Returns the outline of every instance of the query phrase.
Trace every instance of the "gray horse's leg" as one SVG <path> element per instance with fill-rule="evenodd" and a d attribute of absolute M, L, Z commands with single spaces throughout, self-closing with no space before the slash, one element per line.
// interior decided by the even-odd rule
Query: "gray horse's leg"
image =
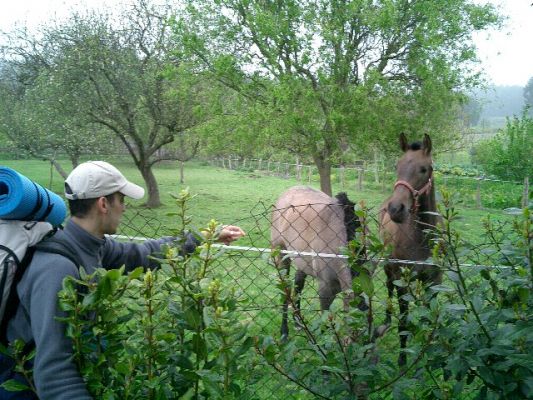
<path fill-rule="evenodd" d="M 296 308 L 293 315 L 294 321 L 297 328 L 302 326 L 300 319 L 301 313 L 301 294 L 305 285 L 306 273 L 300 270 L 297 270 L 295 276 L 295 291 L 296 303 L 295 301 Z"/>
<path fill-rule="evenodd" d="M 286 292 L 292 290 L 288 284 L 284 289 L 286 291 L 284 297 L 284 301 L 282 305 L 282 320 L 280 334 L 281 332 L 281 340 L 287 340 L 289 331 L 288 326 L 288 315 L 287 317 L 289 300 L 290 293 Z M 281 262 L 280 268 L 285 269 L 286 272 L 285 279 L 288 279 L 290 271 L 290 266 L 291 262 L 289 258 L 284 258 Z"/>
<path fill-rule="evenodd" d="M 327 282 L 323 280 L 319 280 L 319 297 L 322 311 L 329 309 L 338 291 L 336 293 L 332 288 L 331 282 Z"/>

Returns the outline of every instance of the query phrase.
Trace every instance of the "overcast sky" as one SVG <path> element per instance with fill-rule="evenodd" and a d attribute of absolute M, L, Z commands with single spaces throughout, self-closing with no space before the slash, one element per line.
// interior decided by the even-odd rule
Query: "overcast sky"
<path fill-rule="evenodd" d="M 482 69 L 490 82 L 496 85 L 512 85 L 525 86 L 529 78 L 533 77 L 533 11 L 532 0 L 489 0 L 500 8 L 501 13 L 509 17 L 502 30 L 497 32 L 494 31 L 476 35 L 475 40 L 479 50 L 478 55 L 482 62 Z M 51 0 L 11 0 L 2 2 L 2 9 L 0 15 L 0 30 L 8 31 L 17 23 L 26 23 L 30 26 L 43 22 L 55 15 L 61 17 L 72 7 L 109 7 L 124 0 L 89 0 L 85 1 Z M 475 0 L 476 3 L 483 3 L 487 0 Z"/>

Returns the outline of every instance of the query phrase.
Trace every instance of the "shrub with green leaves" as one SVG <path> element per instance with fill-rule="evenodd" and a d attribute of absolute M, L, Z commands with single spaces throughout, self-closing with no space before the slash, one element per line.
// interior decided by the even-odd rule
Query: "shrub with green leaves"
<path fill-rule="evenodd" d="M 482 248 L 464 242 L 460 232 L 454 228 L 454 221 L 459 217 L 445 194 L 443 201 L 443 215 L 444 223 L 440 232 L 441 246 L 434 251 L 434 259 L 444 270 L 448 279 L 447 283 L 431 289 L 439 295 L 431 301 L 430 306 L 413 309 L 410 317 L 412 323 L 429 316 L 436 317 L 432 344 L 427 347 L 421 363 L 423 372 L 415 384 L 405 388 L 396 398 L 407 399 L 414 393 L 420 398 L 455 399 L 459 398 L 478 399 L 516 399 L 533 398 L 533 247 L 533 219 L 529 208 L 524 209 L 522 214 L 515 220 L 510 230 L 489 220 L 485 222 L 486 245 Z M 490 253 L 490 259 L 500 262 L 498 267 L 475 264 L 466 266 L 459 261 L 469 257 L 472 261 L 485 261 Z M 423 326 L 414 326 L 413 333 L 414 341 L 424 337 Z"/>
<path fill-rule="evenodd" d="M 160 269 L 145 272 L 140 268 L 128 274 L 122 269 L 108 271 L 101 268 L 91 275 L 82 273 L 80 279 L 66 279 L 60 295 L 60 305 L 69 315 L 63 320 L 67 325 L 67 335 L 72 339 L 74 347 L 74 359 L 92 394 L 96 399 L 128 399 L 221 398 L 228 399 L 246 397 L 246 390 L 241 378 L 249 372 L 245 360 L 253 340 L 247 334 L 247 326 L 238 313 L 236 295 L 232 286 L 218 278 L 211 268 L 213 262 L 224 253 L 212 246 L 220 227 L 213 220 L 204 231 L 205 241 L 190 255 L 180 254 L 180 243 L 166 248 Z M 191 197 L 185 190 L 176 198 L 180 211 L 175 214 L 183 222 L 179 231 L 181 238 L 190 220 L 187 214 L 187 203 Z"/>
<path fill-rule="evenodd" d="M 502 179 L 522 181 L 526 177 L 533 177 L 533 159 L 530 154 L 533 154 L 533 119 L 525 113 L 519 118 L 515 117 L 508 120 L 506 127 L 502 130 L 494 137 L 488 140 L 480 142 L 473 150 L 473 161 L 483 167 L 486 172 Z"/>

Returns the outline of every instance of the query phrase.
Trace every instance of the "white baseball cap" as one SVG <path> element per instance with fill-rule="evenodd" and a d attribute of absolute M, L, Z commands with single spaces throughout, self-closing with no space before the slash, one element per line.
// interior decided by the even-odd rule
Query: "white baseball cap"
<path fill-rule="evenodd" d="M 65 181 L 65 198 L 72 200 L 97 198 L 119 192 L 134 199 L 141 199 L 144 195 L 144 189 L 137 185 L 128 181 L 119 170 L 107 162 L 101 161 L 88 161 L 77 166 L 69 175 Z"/>

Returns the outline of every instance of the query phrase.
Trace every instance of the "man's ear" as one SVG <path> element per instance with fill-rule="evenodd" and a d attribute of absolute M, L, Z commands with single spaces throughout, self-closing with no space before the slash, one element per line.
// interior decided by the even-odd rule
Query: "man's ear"
<path fill-rule="evenodd" d="M 109 207 L 109 202 L 108 202 L 106 197 L 99 197 L 95 203 L 95 207 L 97 208 L 98 212 L 103 214 L 107 214 Z"/>

